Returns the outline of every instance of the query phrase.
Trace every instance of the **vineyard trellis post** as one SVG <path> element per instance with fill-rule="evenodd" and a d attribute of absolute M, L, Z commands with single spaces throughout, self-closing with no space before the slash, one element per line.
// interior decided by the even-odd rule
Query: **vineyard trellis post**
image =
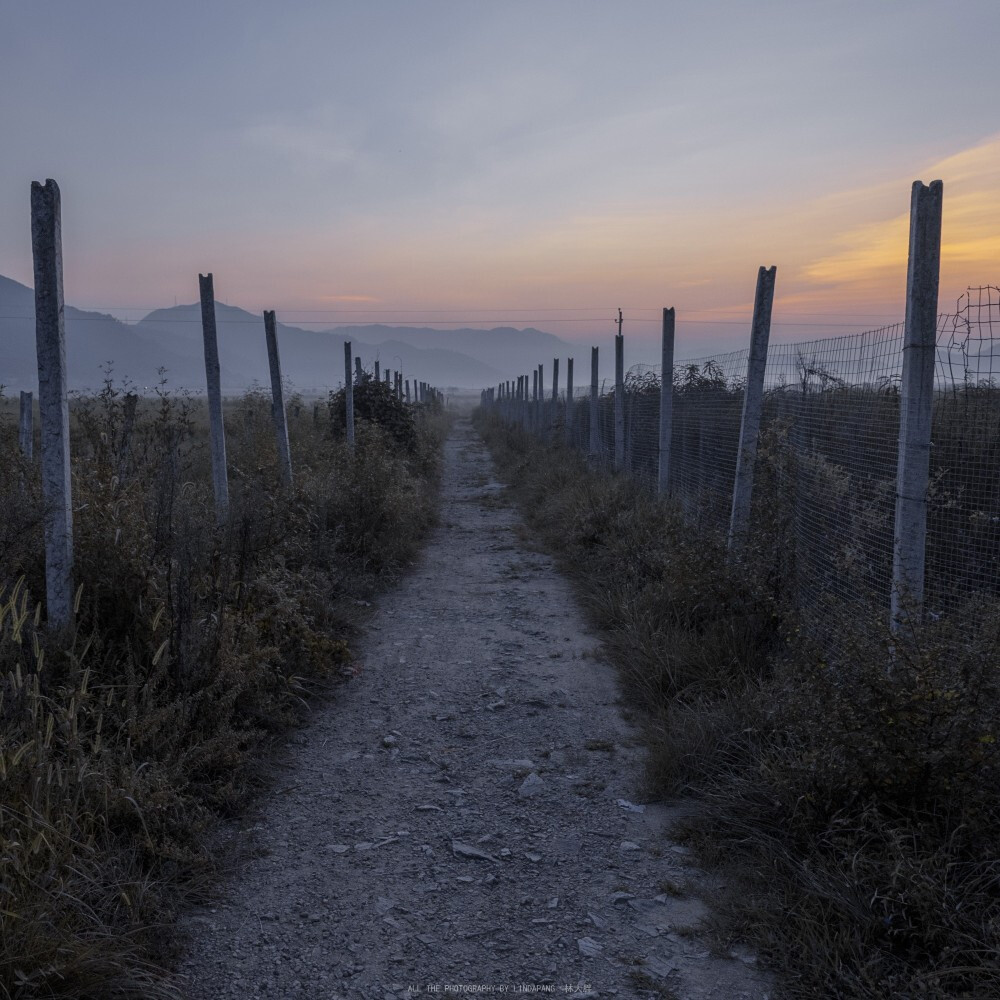
<path fill-rule="evenodd" d="M 745 388 L 730 521 L 727 546 L 731 553 L 738 551 L 744 540 L 749 520 L 756 453 L 763 405 L 764 382 L 776 272 L 776 266 L 766 269 L 761 265 L 758 273 L 751 332 L 751 339 Z"/>
<path fill-rule="evenodd" d="M 210 431 L 211 463 L 217 522 L 221 525 L 228 519 L 229 505 L 225 434 L 224 427 L 214 294 L 213 274 L 199 275 L 200 294 Z"/>
<path fill-rule="evenodd" d="M 537 384 L 537 392 L 535 406 L 535 432 L 540 438 L 543 434 L 544 390 L 544 371 L 543 364 L 539 364 L 537 368 L 538 377 Z"/>
<path fill-rule="evenodd" d="M 355 447 L 354 388 L 352 378 L 352 341 L 345 341 L 344 346 L 345 370 L 345 423 L 347 443 L 350 448 Z M 357 358 L 358 366 L 361 358 Z"/>
<path fill-rule="evenodd" d="M 909 622 L 918 622 L 922 614 L 924 586 L 927 507 L 935 366 L 943 184 L 937 180 L 928 185 L 916 180 L 911 189 L 910 223 L 900 407 L 890 620 L 892 631 L 897 633 Z"/>
<path fill-rule="evenodd" d="M 673 380 L 673 367 L 675 328 L 675 312 L 673 308 L 664 308 L 662 316 L 661 371 L 657 492 L 662 496 L 667 494 L 668 486 L 672 424 Z"/>
<path fill-rule="evenodd" d="M 20 391 L 19 431 L 19 450 L 26 460 L 31 461 L 33 454 L 33 392 Z"/>
<path fill-rule="evenodd" d="M 565 423 L 565 437 L 567 445 L 572 443 L 573 402 L 574 380 L 574 358 L 568 358 L 567 361 Z"/>
<path fill-rule="evenodd" d="M 624 401 L 624 374 L 623 335 L 619 332 L 615 337 L 615 384 L 614 407 L 614 472 L 621 472 L 624 467 L 625 440 Z M 621 313 L 619 309 L 619 331 L 621 328 Z"/>
<path fill-rule="evenodd" d="M 362 365 L 362 361 L 360 355 L 355 357 L 354 365 L 355 363 L 355 384 L 360 386 L 362 383 L 364 375 Z"/>
<path fill-rule="evenodd" d="M 377 358 L 374 362 L 374 378 L 375 382 L 380 382 L 380 363 Z"/>
<path fill-rule="evenodd" d="M 559 358 L 554 358 L 553 363 L 551 409 L 550 417 L 548 424 L 554 428 L 557 420 L 558 385 L 559 377 Z"/>
<path fill-rule="evenodd" d="M 287 487 L 292 486 L 292 469 L 281 373 L 280 359 L 277 340 L 275 312 L 272 310 L 263 312 L 272 394 L 272 417 L 275 430 L 280 473 L 283 484 Z"/>
<path fill-rule="evenodd" d="M 55 180 L 47 179 L 44 185 L 38 182 L 31 183 L 31 218 L 41 441 L 41 477 L 45 505 L 44 522 L 47 621 L 56 628 L 70 624 L 73 608 L 73 543 L 68 394 L 65 341 L 61 232 L 61 198 Z"/>
<path fill-rule="evenodd" d="M 599 371 L 599 350 L 598 346 L 593 346 L 591 354 L 590 418 L 589 439 L 589 455 L 594 459 L 600 454 L 600 442 L 598 422 L 598 397 L 599 389 L 598 385 Z"/>
<path fill-rule="evenodd" d="M 411 404 L 410 384 L 410 380 L 406 378 L 405 383 L 405 400 L 407 404 Z"/>

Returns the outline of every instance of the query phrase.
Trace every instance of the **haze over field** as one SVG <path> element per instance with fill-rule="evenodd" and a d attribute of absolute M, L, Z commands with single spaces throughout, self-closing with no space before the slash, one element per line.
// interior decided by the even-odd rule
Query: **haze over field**
<path fill-rule="evenodd" d="M 941 308 L 946 310 L 965 286 L 1000 280 L 1000 135 L 995 108 L 1000 69 L 995 53 L 1000 7 L 994 0 L 803 3 L 799 0 L 678 5 L 651 0 L 518 2 L 249 3 L 226 0 L 151 5 L 38 0 L 5 6 L 0 43 L 0 273 L 30 286 L 29 183 L 53 176 L 62 188 L 66 301 L 135 323 L 160 306 L 197 300 L 197 273 L 214 272 L 217 297 L 257 316 L 265 307 L 302 332 L 365 324 L 446 329 L 534 327 L 573 343 L 609 345 L 618 306 L 625 310 L 628 362 L 652 360 L 661 307 L 678 309 L 678 355 L 689 357 L 745 345 L 757 266 L 778 264 L 773 338 L 792 341 L 866 328 L 902 318 L 910 183 L 941 178 L 945 184 Z M 463 335 L 435 344 L 513 377 L 521 361 L 464 350 Z"/>

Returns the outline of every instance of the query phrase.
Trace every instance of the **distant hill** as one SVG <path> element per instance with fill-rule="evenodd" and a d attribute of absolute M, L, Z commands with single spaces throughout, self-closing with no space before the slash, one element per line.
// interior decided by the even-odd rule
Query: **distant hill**
<path fill-rule="evenodd" d="M 283 375 L 298 390 L 307 393 L 323 391 L 342 382 L 344 375 L 343 344 L 350 338 L 355 356 L 360 356 L 365 370 L 371 370 L 377 358 L 383 369 L 402 370 L 405 378 L 441 385 L 480 387 L 499 379 L 500 375 L 493 367 L 461 351 L 433 348 L 425 349 L 402 340 L 389 340 L 377 345 L 365 342 L 366 327 L 354 328 L 346 334 L 341 330 L 312 331 L 281 323 L 279 318 L 277 330 Z M 254 380 L 266 385 L 269 378 L 262 317 L 238 308 L 216 302 L 216 316 L 224 389 L 229 392 L 244 388 Z M 200 304 L 191 304 L 156 310 L 136 324 L 137 331 L 145 338 L 164 344 L 185 344 L 199 353 L 202 349 Z M 230 369 L 238 375 L 234 378 L 226 374 Z"/>
<path fill-rule="evenodd" d="M 104 314 L 83 311 L 66 305 L 65 312 L 69 389 L 80 390 L 100 387 L 103 381 L 102 366 L 112 361 L 116 381 L 126 376 L 140 387 L 155 385 L 159 378 L 156 370 L 163 365 L 168 371 L 173 385 L 196 384 L 197 369 L 189 351 L 178 352 L 169 342 L 159 344 L 148 341 L 138 334 L 135 327 Z M 32 289 L 0 275 L 0 382 L 10 390 L 35 390 L 37 386 L 37 365 L 34 316 L 34 294 Z M 203 361 L 200 382 L 204 385 Z"/>
<path fill-rule="evenodd" d="M 377 358 L 384 369 L 402 370 L 404 377 L 437 385 L 475 390 L 530 371 L 543 362 L 549 379 L 552 358 L 572 356 L 575 347 L 546 331 L 512 328 L 443 330 L 417 327 L 374 325 L 346 326 L 316 331 L 279 323 L 278 336 L 283 375 L 294 389 L 306 394 L 321 393 L 342 383 L 344 375 L 343 344 L 349 338 L 365 369 L 371 371 Z M 71 390 L 98 389 L 103 381 L 102 368 L 110 362 L 116 382 L 127 379 L 141 391 L 158 384 L 162 367 L 169 388 L 204 392 L 205 382 L 200 305 L 196 303 L 154 310 L 136 324 L 123 323 L 111 316 L 66 306 L 67 360 Z M 217 301 L 216 310 L 223 392 L 239 393 L 255 383 L 268 385 L 269 376 L 262 316 Z M 37 388 L 33 290 L 0 275 L 0 382 L 10 391 Z"/>
<path fill-rule="evenodd" d="M 394 327 L 382 325 L 340 326 L 331 331 L 340 335 L 357 338 L 387 348 L 388 343 L 403 343 L 422 349 L 434 349 L 461 352 L 495 369 L 497 373 L 496 380 L 513 378 L 530 370 L 539 363 L 544 363 L 547 370 L 552 359 L 556 357 L 564 358 L 582 353 L 580 348 L 553 335 L 533 328 L 518 329 L 510 327 L 499 327 L 487 330 L 466 328 L 451 330 L 444 330 L 414 327 Z"/>

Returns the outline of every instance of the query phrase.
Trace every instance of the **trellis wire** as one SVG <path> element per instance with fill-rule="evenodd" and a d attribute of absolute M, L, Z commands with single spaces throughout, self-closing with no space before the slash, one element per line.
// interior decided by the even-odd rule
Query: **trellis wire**
<path fill-rule="evenodd" d="M 903 325 L 899 323 L 848 336 L 771 346 L 766 369 L 764 408 L 750 534 L 757 541 L 756 558 L 767 560 L 797 606 L 811 609 L 821 623 L 827 608 L 874 600 L 887 607 L 890 592 L 896 483 Z M 932 617 L 958 609 L 974 594 L 1000 594 L 1000 289 L 987 286 L 967 290 L 954 313 L 939 317 L 926 549 L 926 612 Z M 689 516 L 693 529 L 725 532 L 732 498 L 748 350 L 678 362 L 673 369 L 673 418 L 668 493 Z M 638 365 L 628 370 L 625 381 L 626 473 L 653 492 L 657 483 L 660 368 Z M 590 386 L 577 384 L 570 428 L 565 428 L 565 405 L 547 403 L 539 432 L 587 454 L 590 440 Z M 602 384 L 598 401 L 599 463 L 610 469 L 614 452 L 614 384 Z"/>

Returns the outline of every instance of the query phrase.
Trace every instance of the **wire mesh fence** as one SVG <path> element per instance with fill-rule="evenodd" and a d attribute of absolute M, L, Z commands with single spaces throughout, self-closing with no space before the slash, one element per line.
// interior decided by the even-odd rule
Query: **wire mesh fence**
<path fill-rule="evenodd" d="M 798 607 L 810 610 L 818 622 L 835 605 L 842 624 L 844 607 L 875 600 L 888 609 L 891 590 L 903 340 L 902 323 L 847 336 L 770 347 L 749 534 L 758 553 Z M 956 611 L 974 594 L 1000 594 L 1000 289 L 989 286 L 967 290 L 954 313 L 939 317 L 927 513 L 925 610 L 931 616 Z M 668 492 L 698 530 L 726 531 L 731 509 L 749 352 L 745 350 L 677 363 L 673 369 Z M 575 385 L 572 402 L 512 402 L 507 416 L 550 441 L 564 441 L 608 469 L 614 466 L 615 385 L 600 385 L 595 401 L 590 385 Z M 660 458 L 659 419 L 662 374 L 658 367 L 633 366 L 624 378 L 625 449 L 623 471 L 647 488 L 656 490 Z"/>

